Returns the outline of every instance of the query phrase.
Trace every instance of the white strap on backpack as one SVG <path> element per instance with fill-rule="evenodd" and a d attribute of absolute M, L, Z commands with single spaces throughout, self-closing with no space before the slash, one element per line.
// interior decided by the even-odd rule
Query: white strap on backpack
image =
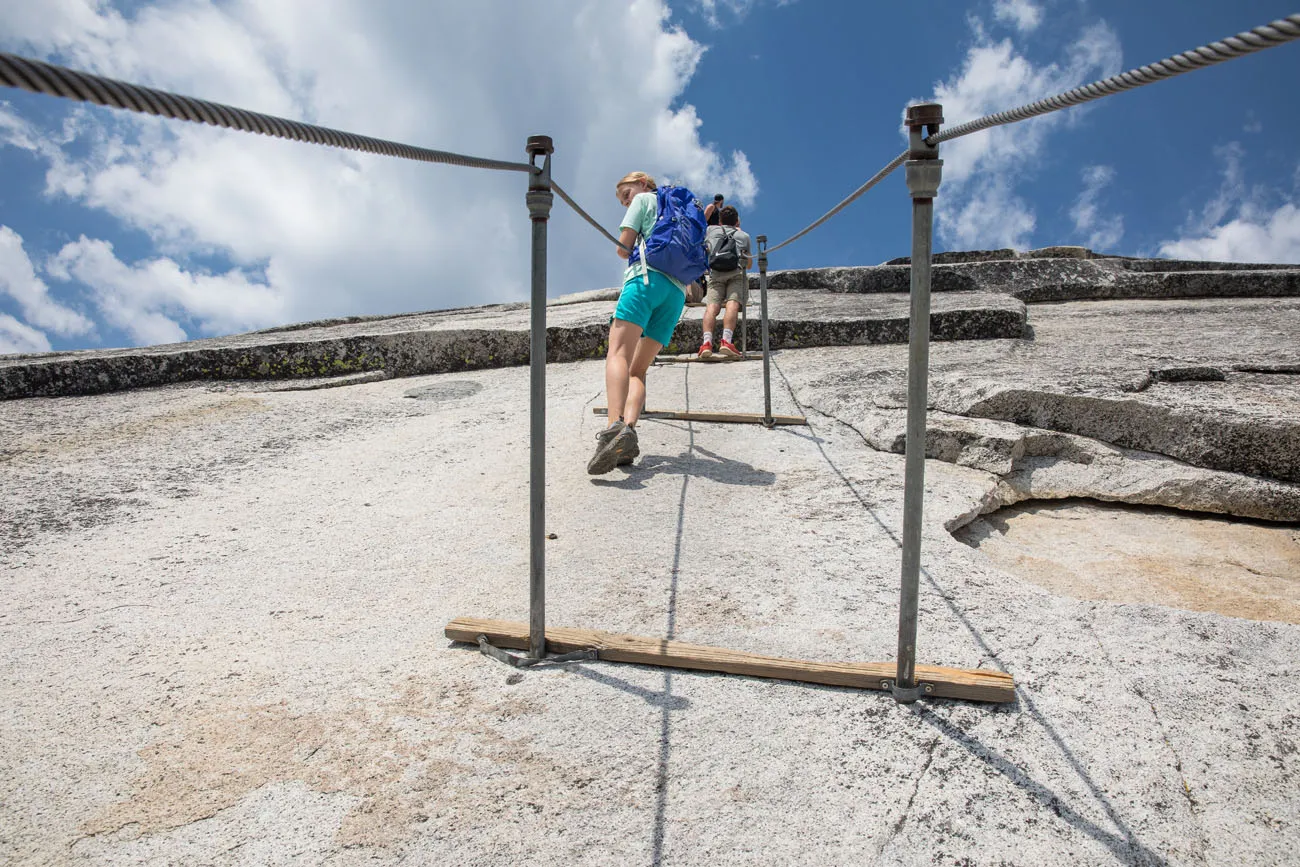
<path fill-rule="evenodd" d="M 638 239 L 640 258 L 643 270 L 643 280 L 646 287 L 650 287 L 650 282 L 648 274 L 649 268 L 646 256 L 646 249 L 644 239 L 639 236 Z"/>

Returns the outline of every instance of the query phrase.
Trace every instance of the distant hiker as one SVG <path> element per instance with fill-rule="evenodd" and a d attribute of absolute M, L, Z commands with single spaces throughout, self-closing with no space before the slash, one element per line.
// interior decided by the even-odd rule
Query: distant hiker
<path fill-rule="evenodd" d="M 720 225 L 707 227 L 706 242 L 710 265 L 708 287 L 705 297 L 706 310 L 703 321 L 703 337 L 698 358 L 709 359 L 715 354 L 713 332 L 719 311 L 725 303 L 724 328 L 716 353 L 724 358 L 737 358 L 742 355 L 733 344 L 734 331 L 739 313 L 747 301 L 748 279 L 746 270 L 752 262 L 752 249 L 750 236 L 739 228 L 738 212 L 734 206 L 728 205 L 719 209 Z"/>
<path fill-rule="evenodd" d="M 721 194 L 716 194 L 712 203 L 705 207 L 704 212 L 707 226 L 715 226 L 720 224 L 720 213 L 725 197 Z M 699 283 L 688 286 L 688 304 L 695 304 L 701 302 L 707 292 L 709 276 L 707 272 L 700 278 Z"/>
<path fill-rule="evenodd" d="M 721 194 L 716 194 L 712 203 L 705 207 L 704 212 L 707 225 L 713 226 L 719 224 L 719 214 L 724 202 L 724 196 Z"/>
<path fill-rule="evenodd" d="M 699 280 L 707 266 L 704 244 L 705 224 L 702 210 L 692 193 L 684 187 L 657 187 L 654 179 L 643 172 L 632 172 L 616 183 L 616 197 L 628 209 L 620 225 L 618 256 L 630 261 L 610 328 L 605 370 L 608 424 L 598 435 L 595 453 L 587 465 L 589 475 L 605 474 L 618 465 L 630 464 L 640 451 L 635 426 L 644 405 L 647 369 L 663 346 L 671 342 L 673 333 L 686 301 L 687 285 Z"/>

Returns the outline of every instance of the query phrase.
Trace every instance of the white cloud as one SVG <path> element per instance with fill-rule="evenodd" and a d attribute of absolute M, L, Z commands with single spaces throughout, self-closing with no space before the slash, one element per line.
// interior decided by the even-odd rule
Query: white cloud
<path fill-rule="evenodd" d="M 1237 142 L 1215 149 L 1215 154 L 1223 164 L 1221 187 L 1200 212 L 1189 215 L 1181 238 L 1161 242 L 1158 249 L 1161 256 L 1181 259 L 1259 263 L 1300 263 L 1300 190 L 1292 190 L 1292 200 L 1278 205 L 1265 187 L 1247 185 L 1242 167 L 1245 151 Z M 1300 165 L 1296 177 L 1300 186 Z"/>
<path fill-rule="evenodd" d="M 1124 231 L 1122 215 L 1106 217 L 1100 213 L 1099 202 L 1103 190 L 1112 183 L 1115 177 L 1114 169 L 1108 166 L 1095 165 L 1086 167 L 1081 171 L 1083 188 L 1070 211 L 1075 230 L 1084 240 L 1084 245 L 1095 251 L 1111 251 L 1122 237 Z"/>
<path fill-rule="evenodd" d="M 87 335 L 93 331 L 93 323 L 79 312 L 61 304 L 50 297 L 47 284 L 37 276 L 36 271 L 24 247 L 23 239 L 9 227 L 0 225 L 0 292 L 14 299 L 27 323 L 34 328 L 51 331 L 61 336 Z"/>
<path fill-rule="evenodd" d="M 751 205 L 759 187 L 743 151 L 702 141 L 695 107 L 679 102 L 704 49 L 669 22 L 664 0 L 639 0 L 614 6 L 595 0 L 516 5 L 435 3 L 389 7 L 356 0 L 188 0 L 150 4 L 126 15 L 102 0 L 50 0 L 44 3 L 0 4 L 0 29 L 10 46 L 102 74 L 339 129 L 456 152 L 525 162 L 524 140 L 533 133 L 555 137 L 554 177 L 603 224 L 613 228 L 621 215 L 612 184 L 629 170 L 640 169 Z M 259 326 L 344 314 L 394 312 L 527 298 L 529 237 L 524 176 L 382 158 L 99 109 L 82 109 L 65 131 L 41 131 L 0 111 L 0 139 L 47 160 L 47 192 L 112 215 L 154 239 L 157 255 L 129 267 L 85 239 L 58 257 L 69 275 L 88 282 L 93 296 L 127 323 L 129 310 L 147 319 L 125 327 L 140 340 L 177 334 L 157 317 L 203 330 Z M 622 270 L 609 245 L 556 199 L 550 225 L 550 294 L 615 285 Z M 197 273 L 185 263 L 192 254 L 219 254 L 238 267 L 216 278 Z"/>
<path fill-rule="evenodd" d="M 0 101 L 0 143 L 28 151 L 44 159 L 48 165 L 45 190 L 47 194 L 80 195 L 84 190 L 84 179 L 80 170 L 71 164 L 63 148 L 77 138 L 82 120 L 86 114 L 84 109 L 74 109 L 64 122 L 61 131 L 56 134 L 39 129 L 13 112 L 7 103 Z"/>
<path fill-rule="evenodd" d="M 49 352 L 52 346 L 42 332 L 23 323 L 9 315 L 0 313 L 0 355 L 9 354 Z"/>
<path fill-rule="evenodd" d="M 1016 247 L 1028 243 L 1036 218 L 1031 208 L 1014 191 L 1015 182 L 1036 164 L 1050 133 L 1061 126 L 1076 123 L 1086 108 L 1075 108 L 968 135 L 940 147 L 944 161 L 943 184 L 935 204 L 939 235 L 946 243 L 969 247 L 1010 245 Z M 933 101 L 943 104 L 947 127 L 1027 104 L 1117 72 L 1121 64 L 1118 37 L 1103 21 L 1088 27 L 1067 50 L 1065 63 L 1037 66 L 1020 52 L 1011 39 L 989 42 L 979 21 L 971 21 L 978 41 L 968 52 L 960 71 L 948 80 L 937 84 Z M 988 222 L 975 221 L 974 214 Z"/>
<path fill-rule="evenodd" d="M 710 27 L 719 28 L 723 27 L 723 17 L 728 15 L 736 19 L 743 19 L 749 12 L 757 0 L 693 0 L 699 13 Z"/>
<path fill-rule="evenodd" d="M 1030 0 L 994 0 L 993 6 L 995 19 L 1001 22 L 1011 24 L 1020 32 L 1025 33 L 1032 32 L 1041 24 L 1043 13 L 1042 8 Z"/>
<path fill-rule="evenodd" d="M 1262 196 L 1263 190 L 1250 190 L 1247 186 L 1241 162 L 1245 154 L 1244 148 L 1237 142 L 1231 142 L 1226 145 L 1214 147 L 1214 156 L 1223 163 L 1222 173 L 1223 180 L 1217 193 L 1205 206 L 1201 213 L 1189 215 L 1188 230 L 1193 233 L 1204 233 L 1220 223 L 1233 209 L 1242 207 L 1253 208 L 1252 202 Z"/>
<path fill-rule="evenodd" d="M 1257 263 L 1275 263 L 1300 264 L 1300 208 L 1288 202 L 1271 213 L 1237 217 L 1223 224 L 1212 228 L 1203 236 L 1162 242 L 1159 249 L 1161 256 L 1179 259 Z"/>
<path fill-rule="evenodd" d="M 945 239 L 954 245 L 953 249 L 993 248 L 1009 248 L 1024 249 L 1037 223 L 1032 209 L 1024 200 L 1013 193 L 1006 179 L 990 175 L 975 180 L 958 206 L 951 207 L 945 218 Z"/>
<path fill-rule="evenodd" d="M 278 319 L 280 300 L 267 285 L 250 281 L 247 275 L 237 270 L 218 275 L 183 271 L 172 259 L 160 258 L 128 265 L 117 258 L 109 242 L 84 238 L 64 246 L 47 267 L 51 276 L 65 280 L 75 279 L 92 288 L 95 303 L 107 321 L 141 343 L 181 342 L 188 337 L 181 321 L 194 321 L 200 334 L 221 334 L 251 329 L 259 323 Z"/>
<path fill-rule="evenodd" d="M 741 21 L 764 0 L 689 0 L 690 4 L 709 26 L 715 29 L 720 29 L 726 24 L 728 20 Z M 776 6 L 781 6 L 789 5 L 798 0 L 774 0 Z"/>

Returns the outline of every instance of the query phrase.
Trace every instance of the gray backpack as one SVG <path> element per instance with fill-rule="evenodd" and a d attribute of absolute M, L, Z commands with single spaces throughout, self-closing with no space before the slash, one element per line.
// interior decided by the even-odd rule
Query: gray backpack
<path fill-rule="evenodd" d="M 709 256 L 709 269 L 713 271 L 733 271 L 740 268 L 740 256 L 735 237 L 736 228 L 724 227 L 720 237 L 715 240 Z"/>

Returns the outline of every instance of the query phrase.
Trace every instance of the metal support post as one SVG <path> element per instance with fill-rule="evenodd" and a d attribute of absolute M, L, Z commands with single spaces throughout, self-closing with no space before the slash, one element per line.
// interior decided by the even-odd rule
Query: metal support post
<path fill-rule="evenodd" d="M 540 172 L 530 173 L 526 201 L 532 223 L 532 264 L 530 340 L 530 629 L 529 657 L 538 660 L 545 658 L 545 572 L 544 549 L 545 523 L 545 430 L 546 407 L 545 370 L 547 351 L 546 326 L 547 270 L 547 224 L 553 201 L 551 189 L 551 156 L 554 149 L 551 137 L 539 135 L 529 137 L 526 148 L 531 164 L 536 166 L 538 156 L 543 158 Z"/>
<path fill-rule="evenodd" d="M 904 513 L 897 669 L 891 689 L 898 703 L 912 702 L 928 691 L 927 685 L 917 683 L 915 677 L 919 579 L 923 510 L 928 376 L 933 200 L 940 184 L 942 163 L 936 146 L 926 145 L 924 137 L 937 133 L 943 121 L 941 104 L 924 104 L 907 107 L 905 123 L 909 130 L 910 159 L 905 162 L 906 182 L 913 204 L 910 292 L 911 298 L 908 367 L 908 407 L 906 429 Z"/>
<path fill-rule="evenodd" d="M 756 239 L 758 250 L 761 315 L 761 337 L 763 357 L 763 377 L 765 408 L 763 423 L 770 430 L 774 425 L 771 404 L 769 331 L 767 280 L 767 235 L 758 235 Z"/>

